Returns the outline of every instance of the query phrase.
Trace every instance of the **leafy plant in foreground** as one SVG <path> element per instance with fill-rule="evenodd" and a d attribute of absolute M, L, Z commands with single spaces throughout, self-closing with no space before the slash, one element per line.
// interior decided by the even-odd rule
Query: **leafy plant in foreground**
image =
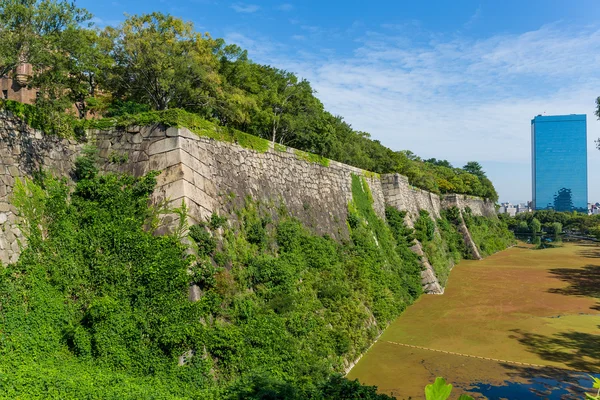
<path fill-rule="evenodd" d="M 593 387 L 594 389 L 598 389 L 597 393 L 595 395 L 593 394 L 586 393 L 586 399 L 591 400 L 600 400 L 600 378 L 595 378 L 597 377 L 590 376 L 593 382 Z"/>
<path fill-rule="evenodd" d="M 452 391 L 452 384 L 447 384 L 445 378 L 437 377 L 434 383 L 430 384 L 425 387 L 425 392 L 426 400 L 445 400 L 449 398 Z M 474 400 L 472 397 L 464 394 L 461 394 L 458 400 Z"/>

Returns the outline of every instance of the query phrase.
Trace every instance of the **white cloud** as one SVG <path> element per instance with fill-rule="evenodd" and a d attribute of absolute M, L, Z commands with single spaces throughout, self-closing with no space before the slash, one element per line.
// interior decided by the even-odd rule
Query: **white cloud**
<path fill-rule="evenodd" d="M 259 10 L 261 8 L 257 5 L 253 4 L 237 3 L 231 4 L 231 8 L 235 11 L 239 13 L 253 13 Z"/>

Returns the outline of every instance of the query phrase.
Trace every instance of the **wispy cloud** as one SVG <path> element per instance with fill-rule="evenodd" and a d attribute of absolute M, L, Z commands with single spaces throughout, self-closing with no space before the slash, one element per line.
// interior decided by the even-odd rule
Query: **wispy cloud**
<path fill-rule="evenodd" d="M 482 7 L 480 4 L 474 13 L 464 25 L 464 27 L 468 29 L 469 28 L 474 24 L 481 19 L 482 15 Z"/>
<path fill-rule="evenodd" d="M 294 6 L 292 4 L 288 3 L 284 3 L 280 5 L 276 8 L 282 11 L 288 12 L 293 10 L 294 8 Z"/>
<path fill-rule="evenodd" d="M 123 21 L 119 20 L 108 20 L 102 19 L 98 17 L 94 17 L 89 21 L 92 22 L 94 26 L 98 27 L 103 28 L 107 26 L 116 26 L 118 25 Z"/>
<path fill-rule="evenodd" d="M 527 160 L 529 155 L 527 146 L 515 149 L 510 141 L 527 140 L 529 118 L 541 112 L 556 113 L 589 112 L 593 109 L 594 92 L 600 80 L 596 67 L 600 52 L 600 31 L 568 32 L 549 26 L 525 34 L 498 36 L 478 41 L 465 39 L 431 42 L 424 46 L 408 46 L 410 39 L 381 35 L 368 35 L 352 57 L 341 60 L 327 60 L 317 67 L 298 64 L 298 70 L 312 81 L 325 103 L 336 112 L 346 116 L 359 129 L 369 131 L 393 148 L 411 148 L 423 154 L 436 154 L 455 159 L 467 158 L 471 151 L 484 160 Z M 498 142 L 493 146 L 479 146 L 484 142 Z"/>
<path fill-rule="evenodd" d="M 238 32 L 230 32 L 224 35 L 224 40 L 228 43 L 234 43 L 247 50 L 251 59 L 258 62 L 280 66 L 281 55 L 285 53 L 287 49 L 286 46 L 278 42 L 271 41 L 270 39 L 258 33 L 253 33 L 251 38 L 249 35 Z"/>
<path fill-rule="evenodd" d="M 235 11 L 239 13 L 252 13 L 257 12 L 260 8 L 258 5 L 252 4 L 239 3 L 235 3 L 231 5 L 231 8 Z"/>

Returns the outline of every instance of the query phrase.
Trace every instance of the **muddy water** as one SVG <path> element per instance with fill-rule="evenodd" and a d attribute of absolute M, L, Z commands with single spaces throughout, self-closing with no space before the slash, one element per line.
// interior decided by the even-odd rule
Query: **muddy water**
<path fill-rule="evenodd" d="M 381 392 L 391 394 L 400 399 L 423 399 L 423 387 L 437 376 L 443 376 L 455 386 L 452 399 L 467 391 L 475 397 L 495 399 L 582 398 L 581 391 L 592 386 L 586 373 L 600 373 L 600 247 L 595 244 L 566 243 L 563 247 L 538 250 L 522 245 L 512 248 L 481 261 L 463 261 L 453 269 L 444 296 L 423 296 L 389 327 L 348 375 L 370 385 L 377 385 Z"/>

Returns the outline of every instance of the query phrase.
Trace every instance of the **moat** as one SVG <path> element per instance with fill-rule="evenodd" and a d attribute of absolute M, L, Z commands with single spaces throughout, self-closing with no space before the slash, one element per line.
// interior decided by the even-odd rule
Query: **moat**
<path fill-rule="evenodd" d="M 400 317 L 390 325 L 380 338 L 348 375 L 351 379 L 358 378 L 361 383 L 378 386 L 380 391 L 404 399 L 419 399 L 424 397 L 422 388 L 440 375 L 454 385 L 453 399 L 466 392 L 476 398 L 506 399 L 560 399 L 583 398 L 582 390 L 592 388 L 588 373 L 596 375 L 600 372 L 600 253 L 600 245 L 587 243 L 565 243 L 562 247 L 538 250 L 522 244 L 479 261 L 462 261 L 453 269 L 444 296 L 424 295 Z"/>

